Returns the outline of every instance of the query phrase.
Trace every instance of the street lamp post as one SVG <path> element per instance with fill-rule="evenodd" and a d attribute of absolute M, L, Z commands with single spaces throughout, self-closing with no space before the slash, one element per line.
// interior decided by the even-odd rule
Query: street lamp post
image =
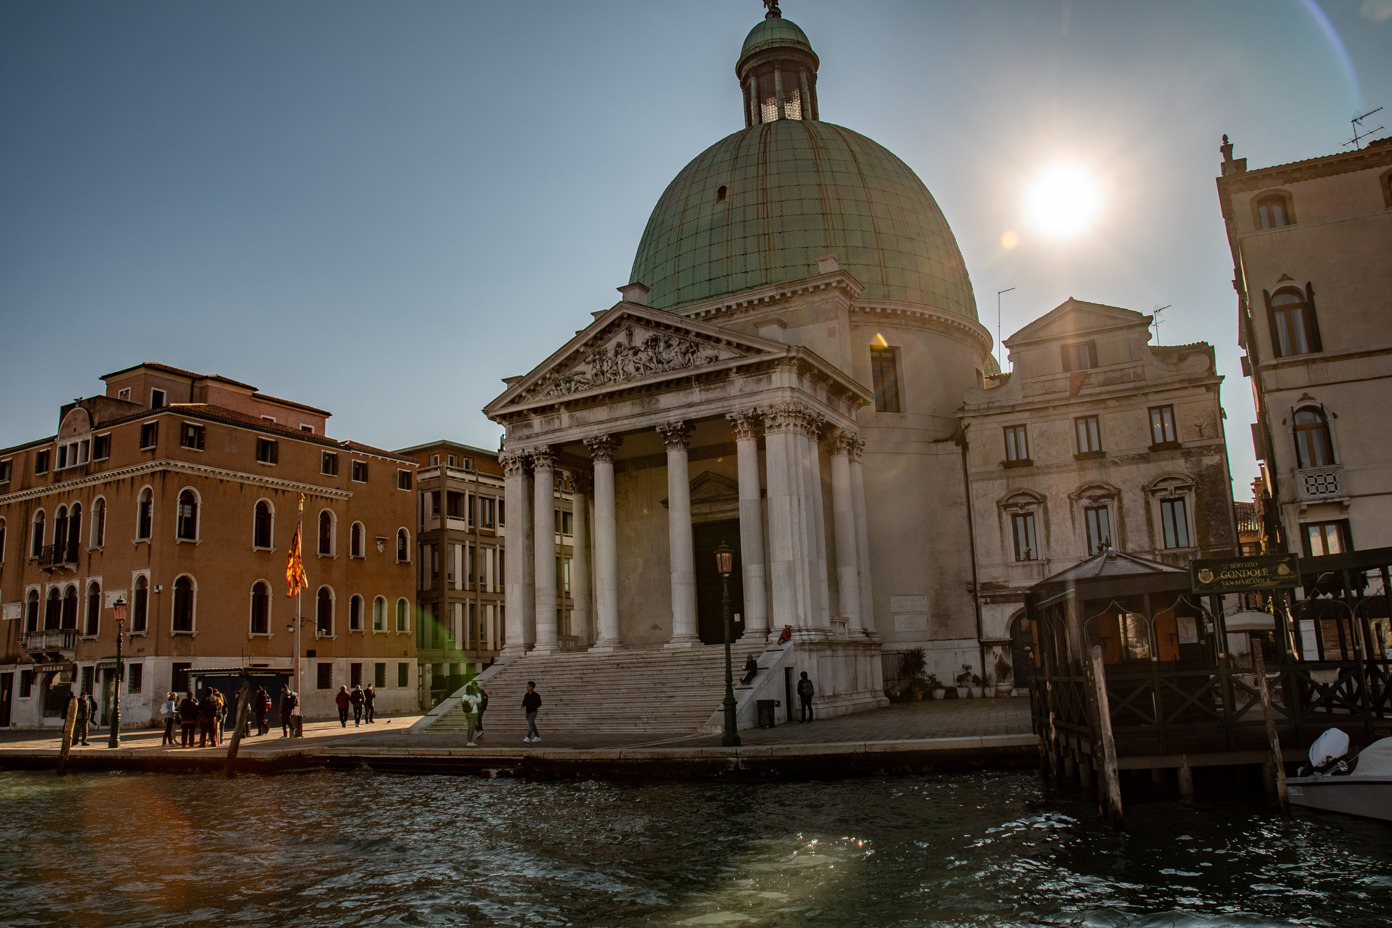
<path fill-rule="evenodd" d="M 117 631 L 116 642 L 116 663 L 109 733 L 108 747 L 114 749 L 120 747 L 120 729 L 121 725 L 120 704 L 123 673 L 122 647 L 124 634 L 124 623 L 126 619 L 127 605 L 123 597 L 118 597 L 113 607 Z"/>
<path fill-rule="evenodd" d="M 737 732 L 736 711 L 736 703 L 733 692 L 733 681 L 730 642 L 730 608 L 729 579 L 733 571 L 733 550 L 723 542 L 715 550 L 717 569 L 722 579 L 723 589 L 722 605 L 723 609 L 725 660 L 724 732 L 722 744 L 727 747 L 738 747 L 741 743 Z"/>

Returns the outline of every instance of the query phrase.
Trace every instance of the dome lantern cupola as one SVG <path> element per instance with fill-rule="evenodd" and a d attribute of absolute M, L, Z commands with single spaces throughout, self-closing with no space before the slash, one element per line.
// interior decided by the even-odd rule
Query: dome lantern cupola
<path fill-rule="evenodd" d="M 765 0 L 768 11 L 764 20 L 753 28 L 745 39 L 735 70 L 743 91 L 746 128 L 782 119 L 819 119 L 816 97 L 816 78 L 819 61 L 806 36 L 797 25 L 783 18 L 776 0 Z"/>

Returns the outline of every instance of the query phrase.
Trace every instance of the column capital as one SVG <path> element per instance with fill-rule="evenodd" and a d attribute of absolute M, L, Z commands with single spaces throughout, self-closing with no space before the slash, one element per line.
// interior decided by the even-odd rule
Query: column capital
<path fill-rule="evenodd" d="M 554 472 L 555 467 L 553 454 L 550 446 L 541 446 L 529 450 L 529 454 L 534 473 L 545 472 Z"/>
<path fill-rule="evenodd" d="M 758 430 L 760 418 L 757 410 L 747 409 L 727 413 L 726 418 L 730 425 L 737 441 L 750 440 L 756 440 L 758 436 Z"/>
<path fill-rule="evenodd" d="M 812 412 L 805 404 L 794 402 L 785 402 L 759 408 L 756 413 L 762 418 L 766 432 L 796 432 L 804 429 L 804 422 Z"/>
<path fill-rule="evenodd" d="M 864 452 L 867 443 L 865 438 L 857 433 L 850 447 L 849 453 L 852 462 L 859 462 Z"/>
<path fill-rule="evenodd" d="M 504 451 L 499 454 L 498 461 L 504 472 L 504 477 L 513 477 L 525 475 L 527 459 L 525 453 L 512 451 Z"/>
<path fill-rule="evenodd" d="M 582 439 L 588 449 L 593 460 L 599 462 L 612 462 L 615 453 L 622 442 L 621 438 L 605 434 Z"/>
<path fill-rule="evenodd" d="M 656 426 L 656 430 L 661 434 L 668 451 L 684 450 L 688 447 L 691 433 L 691 427 L 689 423 L 683 420 L 677 420 Z"/>
<path fill-rule="evenodd" d="M 839 455 L 850 455 L 858 458 L 859 454 L 856 446 L 863 445 L 863 441 L 856 430 L 850 429 L 843 429 L 835 432 L 831 437 L 832 453 Z"/>
<path fill-rule="evenodd" d="M 815 443 L 820 441 L 822 430 L 827 424 L 827 419 L 809 409 L 805 411 L 802 427 L 804 434 Z"/>

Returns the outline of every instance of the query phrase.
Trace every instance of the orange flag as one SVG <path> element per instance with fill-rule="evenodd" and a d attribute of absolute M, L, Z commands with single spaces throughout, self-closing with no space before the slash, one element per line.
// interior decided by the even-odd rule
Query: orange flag
<path fill-rule="evenodd" d="M 290 551 L 286 569 L 286 578 L 288 586 L 287 597 L 292 599 L 300 589 L 307 588 L 308 584 L 302 558 L 301 543 L 301 530 L 297 527 Z"/>

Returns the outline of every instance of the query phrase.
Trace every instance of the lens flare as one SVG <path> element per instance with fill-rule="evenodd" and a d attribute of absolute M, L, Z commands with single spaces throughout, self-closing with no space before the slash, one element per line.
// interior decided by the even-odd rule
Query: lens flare
<path fill-rule="evenodd" d="M 1000 243 L 1003 248 L 1007 250 L 1012 250 L 1019 246 L 1020 242 L 1020 237 L 1014 230 L 1008 230 L 1001 235 Z"/>
<path fill-rule="evenodd" d="M 1096 217 L 1101 205 L 1101 196 L 1097 182 L 1087 171 L 1078 165 L 1061 163 L 1049 167 L 1039 174 L 1030 186 L 1026 202 L 1027 211 L 1031 223 L 1047 236 L 1061 239 L 1070 238 L 1086 230 Z"/>

